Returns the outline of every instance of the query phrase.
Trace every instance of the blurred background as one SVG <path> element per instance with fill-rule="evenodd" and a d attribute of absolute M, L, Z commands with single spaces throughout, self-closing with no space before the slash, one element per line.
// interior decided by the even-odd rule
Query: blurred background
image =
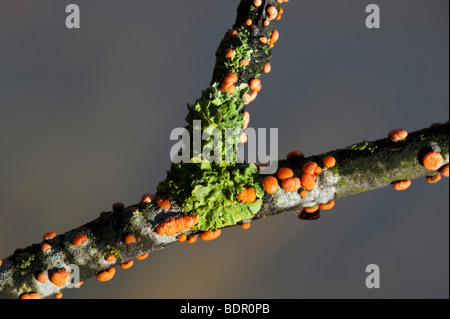
<path fill-rule="evenodd" d="M 60 1 L 0 0 L 0 258 L 9 256 L 15 249 L 39 242 L 46 231 L 62 233 L 95 219 L 117 201 L 130 205 L 138 202 L 143 193 L 155 191 L 170 165 L 169 152 L 174 142 L 168 139 L 172 128 L 185 126 L 186 104 L 194 102 L 208 85 L 212 75 L 216 49 L 223 35 L 234 23 L 238 0 L 177 0 L 167 1 L 135 0 Z M 339 200 L 334 208 L 315 222 L 299 221 L 292 212 L 255 222 L 247 232 L 238 227 L 226 229 L 217 241 L 176 244 L 154 253 L 128 270 L 119 269 L 113 281 L 102 283 L 90 278 L 80 289 L 64 289 L 64 298 L 449 298 L 449 182 L 446 178 L 432 186 L 420 178 L 405 193 L 386 188 Z M 384 138 L 390 129 L 399 127 L 412 131 L 449 120 L 449 2 L 445 0 L 370 0 L 296 0 L 285 4 L 282 19 L 275 25 L 281 36 L 273 51 L 272 72 L 262 77 L 263 90 L 249 107 L 252 128 L 279 128 L 279 156 L 284 157 L 290 150 L 301 150 L 307 155 L 318 154 L 365 140 Z M 65 28 L 65 7 L 72 2 L 78 4 L 81 11 L 81 29 Z M 379 5 L 381 12 L 381 29 L 367 29 L 365 8 L 370 2 Z M 381 269 L 381 289 L 367 289 L 365 267 L 373 262 Z"/>

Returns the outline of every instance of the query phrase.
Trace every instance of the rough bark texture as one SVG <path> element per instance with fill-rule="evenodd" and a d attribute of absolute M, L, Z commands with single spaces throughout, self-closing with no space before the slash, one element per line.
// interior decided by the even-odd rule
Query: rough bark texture
<path fill-rule="evenodd" d="M 45 241 L 52 248 L 43 253 L 40 242 L 16 251 L 0 263 L 0 298 L 17 298 L 24 294 L 36 292 L 42 297 L 52 296 L 74 283 L 70 280 L 61 286 L 56 286 L 50 279 L 55 272 L 64 269 L 70 272 L 73 264 L 79 266 L 81 282 L 111 267 L 116 267 L 146 253 L 161 249 L 168 245 L 177 241 L 178 236 L 158 235 L 154 230 L 157 225 L 170 217 L 185 214 L 179 202 L 171 201 L 171 207 L 168 211 L 160 207 L 156 202 L 159 197 L 164 199 L 164 194 L 158 194 L 151 203 L 141 203 L 102 213 L 100 217 L 84 225 Z M 437 174 L 437 171 L 429 171 L 422 166 L 421 159 L 425 153 L 431 150 L 439 151 L 443 155 L 445 163 L 449 163 L 449 123 L 411 133 L 405 141 L 394 142 L 387 138 L 372 142 L 363 142 L 346 148 L 307 158 L 299 158 L 279 161 L 278 167 L 290 167 L 298 177 L 303 164 L 308 161 L 314 161 L 320 164 L 325 156 L 331 155 L 336 158 L 337 165 L 330 169 L 325 169 L 318 175 L 316 187 L 303 198 L 297 192 L 287 193 L 280 186 L 275 194 L 264 194 L 262 209 L 252 218 L 239 223 L 248 222 L 288 211 L 297 210 L 336 199 L 387 186 L 398 180 L 410 179 Z M 253 7 L 253 0 L 242 0 L 238 10 L 237 18 L 234 29 L 244 25 L 246 19 L 251 18 L 253 22 L 249 39 L 250 46 L 259 48 L 255 61 L 239 73 L 239 82 L 244 83 L 261 72 L 262 66 L 270 60 L 270 50 L 263 46 L 259 40 L 262 35 L 269 38 L 272 33 L 274 20 L 263 26 L 267 14 L 265 8 L 270 5 L 279 8 L 280 4 L 274 0 L 263 0 L 261 7 Z M 220 82 L 224 79 L 223 50 L 230 38 L 226 34 L 217 52 L 217 61 L 213 76 L 213 82 Z M 80 246 L 74 246 L 72 240 L 78 234 L 87 235 L 87 240 Z M 49 278 L 46 282 L 40 282 L 35 278 L 41 272 Z M 300 216 L 304 219 L 315 219 L 319 217 L 319 212 L 312 214 Z M 131 234 L 137 239 L 134 243 L 125 243 L 125 237 Z M 114 255 L 115 259 L 111 262 L 106 260 L 107 255 Z M 193 231 L 187 230 L 183 234 L 191 235 Z"/>

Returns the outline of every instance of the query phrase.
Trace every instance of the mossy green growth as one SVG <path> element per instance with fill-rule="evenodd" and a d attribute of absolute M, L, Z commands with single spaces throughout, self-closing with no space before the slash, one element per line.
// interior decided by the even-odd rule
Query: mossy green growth
<path fill-rule="evenodd" d="M 25 269 L 30 266 L 32 261 L 34 261 L 35 255 L 30 253 L 25 252 L 23 253 L 19 253 L 15 259 L 16 266 L 19 268 L 24 269 Z"/>
<path fill-rule="evenodd" d="M 192 105 L 188 105 L 189 114 L 186 119 L 189 124 L 186 128 L 192 138 L 194 129 L 194 120 L 200 121 L 202 133 L 209 133 L 215 131 L 221 134 L 222 140 L 219 156 L 221 160 L 211 161 L 208 153 L 194 154 L 193 149 L 196 145 L 191 142 L 190 163 L 172 164 L 171 170 L 167 172 L 167 178 L 158 185 L 158 192 L 172 195 L 182 202 L 183 209 L 194 215 L 198 216 L 199 222 L 195 227 L 199 230 L 210 230 L 232 225 L 244 219 L 252 218 L 261 207 L 264 190 L 262 184 L 262 179 L 255 164 L 237 163 L 236 151 L 239 140 L 238 135 L 241 130 L 243 123 L 242 111 L 244 107 L 243 95 L 248 91 L 248 84 L 240 84 L 232 94 L 218 90 L 218 83 L 214 83 L 208 90 L 204 91 L 202 97 Z M 243 191 L 244 187 L 256 189 L 257 199 L 252 203 L 242 203 L 237 200 L 237 195 Z M 201 141 L 201 150 L 210 146 L 213 141 L 213 137 Z M 227 130 L 236 133 L 230 135 Z"/>
<path fill-rule="evenodd" d="M 376 150 L 377 146 L 378 145 L 374 145 L 374 143 L 366 142 L 368 141 L 363 141 L 363 142 L 356 144 L 352 145 L 347 149 L 354 150 L 361 150 L 359 151 L 365 150 L 370 151 L 368 152 L 372 153 Z"/>

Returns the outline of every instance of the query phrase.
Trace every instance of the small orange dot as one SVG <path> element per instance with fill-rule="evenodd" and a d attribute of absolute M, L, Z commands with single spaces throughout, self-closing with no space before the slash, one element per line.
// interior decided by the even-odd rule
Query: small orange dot
<path fill-rule="evenodd" d="M 88 238 L 87 237 L 86 235 L 80 233 L 76 235 L 75 235 L 72 241 L 72 244 L 76 246 L 80 246 L 85 242 L 86 242 Z"/>
<path fill-rule="evenodd" d="M 441 174 L 446 177 L 448 178 L 449 176 L 449 164 L 445 165 L 441 170 Z"/>
<path fill-rule="evenodd" d="M 268 63 L 264 65 L 263 68 L 263 72 L 265 73 L 269 73 L 271 71 L 271 67 L 270 63 Z"/>
<path fill-rule="evenodd" d="M 293 171 L 289 168 L 284 167 L 279 169 L 277 174 L 279 179 L 282 180 L 286 179 L 287 178 L 293 177 L 294 175 Z"/>
<path fill-rule="evenodd" d="M 115 260 L 115 256 L 113 255 L 108 255 L 105 259 L 107 260 L 105 261 L 111 262 Z"/>
<path fill-rule="evenodd" d="M 247 19 L 245 23 L 246 23 L 247 27 L 248 26 L 252 25 L 252 20 L 251 19 Z"/>
<path fill-rule="evenodd" d="M 333 200 L 329 201 L 329 202 L 325 204 L 320 204 L 319 207 L 320 205 L 320 209 L 327 210 L 328 210 L 334 207 L 335 203 L 335 202 L 336 201 Z"/>
<path fill-rule="evenodd" d="M 136 259 L 141 260 L 145 260 L 149 255 L 149 253 L 143 253 L 145 254 L 136 257 Z"/>
<path fill-rule="evenodd" d="M 272 194 L 276 192 L 278 188 L 278 182 L 276 178 L 272 176 L 268 176 L 264 178 L 263 183 L 265 190 L 267 193 Z"/>
<path fill-rule="evenodd" d="M 436 170 L 440 168 L 443 165 L 444 161 L 442 155 L 437 152 L 434 151 L 427 153 L 423 158 L 422 162 L 424 167 L 429 170 Z"/>
<path fill-rule="evenodd" d="M 301 197 L 304 197 L 308 195 L 308 191 L 306 190 L 301 190 L 299 194 L 300 194 Z"/>
<path fill-rule="evenodd" d="M 226 58 L 230 58 L 234 57 L 235 53 L 235 51 L 231 48 L 227 48 L 225 51 L 225 56 Z"/>
<path fill-rule="evenodd" d="M 64 295 L 60 292 L 59 292 L 55 294 L 55 296 L 57 299 L 61 299 L 63 296 Z"/>
<path fill-rule="evenodd" d="M 328 156 L 324 158 L 323 163 L 325 167 L 330 168 L 335 166 L 336 165 L 336 161 L 334 157 L 330 156 Z"/>
<path fill-rule="evenodd" d="M 186 241 L 187 237 L 187 235 L 185 234 L 183 234 L 179 236 L 178 239 L 179 242 L 183 242 Z"/>
<path fill-rule="evenodd" d="M 132 244 L 136 242 L 136 237 L 132 234 L 127 234 L 124 238 L 125 243 L 128 245 Z"/>
<path fill-rule="evenodd" d="M 125 263 L 121 263 L 120 266 L 123 269 L 128 269 L 132 267 L 134 263 L 134 261 L 133 260 L 129 260 L 129 261 Z"/>
<path fill-rule="evenodd" d="M 195 243 L 197 239 L 197 235 L 192 235 L 188 237 L 187 241 L 190 245 L 191 244 Z"/>
<path fill-rule="evenodd" d="M 50 279 L 52 283 L 56 285 L 57 286 L 62 286 L 66 283 L 70 276 L 70 273 L 64 269 L 62 269 L 57 272 L 55 272 L 52 274 Z"/>
<path fill-rule="evenodd" d="M 398 191 L 402 191 L 410 187 L 411 183 L 412 182 L 408 179 L 409 180 L 395 182 L 392 184 L 394 189 Z"/>
<path fill-rule="evenodd" d="M 40 283 L 45 283 L 47 281 L 48 277 L 43 273 L 39 273 L 36 277 L 37 281 L 42 282 Z"/>
<path fill-rule="evenodd" d="M 148 203 L 146 204 L 151 203 L 155 196 L 153 195 L 155 194 L 150 193 L 145 193 L 142 197 L 142 202 L 144 203 Z"/>
<path fill-rule="evenodd" d="M 250 223 L 243 223 L 245 224 L 241 224 L 241 228 L 245 230 L 249 229 L 251 225 Z"/>
<path fill-rule="evenodd" d="M 439 172 L 437 175 L 429 176 L 426 177 L 426 181 L 429 183 L 433 184 L 439 182 L 441 179 L 441 175 Z"/>
<path fill-rule="evenodd" d="M 115 202 L 112 206 L 113 211 L 117 211 L 121 210 L 124 206 L 124 204 L 120 202 Z"/>
<path fill-rule="evenodd" d="M 41 251 L 44 252 L 45 252 L 51 249 L 51 245 L 49 245 L 49 244 L 45 242 L 41 244 Z"/>
<path fill-rule="evenodd" d="M 47 232 L 47 233 L 43 235 L 43 240 L 48 240 L 53 238 L 57 236 L 58 235 L 54 232 Z"/>
<path fill-rule="evenodd" d="M 158 199 L 157 204 L 162 208 L 167 210 L 171 208 L 171 205 L 169 201 L 161 199 Z"/>
<path fill-rule="evenodd" d="M 304 210 L 306 213 L 312 213 L 316 212 L 319 208 L 319 207 L 320 206 L 316 205 L 312 207 L 305 207 Z"/>
<path fill-rule="evenodd" d="M 298 158 L 304 158 L 304 153 L 300 151 L 292 151 L 288 153 L 286 157 L 287 159 Z"/>
<path fill-rule="evenodd" d="M 97 280 L 101 282 L 105 282 L 111 280 L 114 276 L 116 271 L 114 267 L 112 267 L 107 270 L 99 272 L 96 276 Z"/>
<path fill-rule="evenodd" d="M 259 40 L 261 43 L 266 44 L 268 41 L 267 37 L 260 37 Z"/>

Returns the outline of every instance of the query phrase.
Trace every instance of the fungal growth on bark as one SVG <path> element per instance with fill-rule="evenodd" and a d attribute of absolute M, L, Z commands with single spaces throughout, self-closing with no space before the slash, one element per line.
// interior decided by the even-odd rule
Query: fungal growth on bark
<path fill-rule="evenodd" d="M 134 259 L 143 260 L 152 252 L 177 242 L 196 243 L 197 237 L 205 241 L 217 240 L 224 228 L 238 225 L 248 230 L 252 221 L 293 210 L 300 220 L 317 220 L 321 211 L 331 210 L 338 199 L 390 185 L 397 190 L 406 190 L 411 184 L 411 180 L 421 177 L 434 184 L 442 175 L 448 177 L 449 149 L 449 124 L 440 124 L 410 133 L 400 128 L 389 132 L 388 137 L 370 142 L 366 141 L 322 154 L 306 157 L 302 151 L 294 150 L 278 161 L 278 170 L 273 174 L 261 174 L 265 166 L 238 162 L 236 153 L 239 143 L 246 143 L 245 131 L 251 118 L 247 108 L 262 89 L 263 79 L 271 70 L 272 51 L 281 35 L 273 28 L 284 12 L 280 6 L 288 0 L 242 0 L 237 10 L 237 18 L 231 29 L 226 31 L 216 53 L 216 61 L 211 82 L 198 99 L 187 107 L 186 130 L 192 135 L 199 124 L 202 133 L 220 133 L 224 140 L 222 151 L 217 157 L 228 160 L 211 161 L 210 154 L 195 150 L 211 147 L 214 138 L 202 140 L 201 145 L 190 144 L 189 162 L 172 163 L 165 179 L 158 184 L 156 194 L 145 193 L 138 203 L 128 206 L 118 201 L 112 205 L 112 211 L 104 212 L 95 220 L 62 234 L 46 233 L 41 242 L 16 251 L 10 256 L 0 260 L 0 297 L 29 299 L 53 296 L 62 297 L 61 290 L 74 284 L 80 286 L 84 280 L 95 276 L 100 283 L 111 280 L 120 269 L 128 269 L 134 265 Z M 80 282 L 70 282 L 70 264 L 76 264 L 80 270 Z M 231 130 L 234 134 L 225 134 Z"/>

